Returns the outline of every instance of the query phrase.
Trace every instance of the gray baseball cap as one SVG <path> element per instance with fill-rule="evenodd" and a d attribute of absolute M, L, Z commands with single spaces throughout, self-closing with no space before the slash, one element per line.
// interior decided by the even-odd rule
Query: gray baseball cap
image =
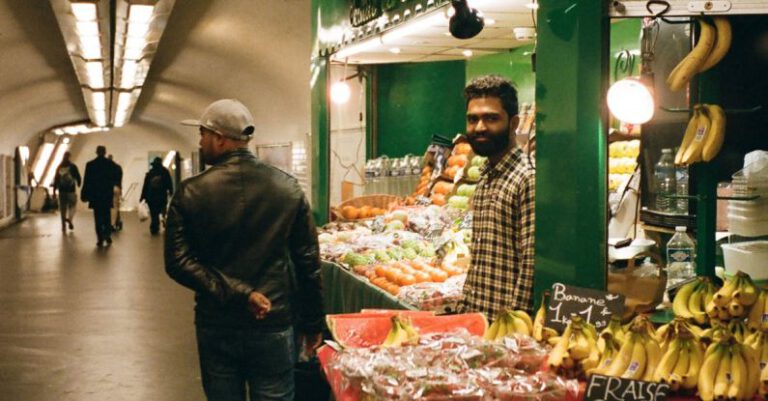
<path fill-rule="evenodd" d="M 204 111 L 199 120 L 184 120 L 180 124 L 191 126 L 201 126 L 229 138 L 242 141 L 249 141 L 252 137 L 255 129 L 253 123 L 253 117 L 247 108 L 240 101 L 233 99 L 221 99 L 210 104 Z"/>

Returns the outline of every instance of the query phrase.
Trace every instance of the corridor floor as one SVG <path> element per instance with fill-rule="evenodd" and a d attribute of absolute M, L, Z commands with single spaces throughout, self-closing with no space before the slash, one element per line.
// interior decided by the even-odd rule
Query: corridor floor
<path fill-rule="evenodd" d="M 74 219 L 75 230 L 65 235 L 61 233 L 59 216 L 53 214 L 31 215 L 22 222 L 0 231 L 0 399 L 6 401 L 149 401 L 204 400 L 200 382 L 193 324 L 193 293 L 172 281 L 164 272 L 162 258 L 162 236 L 150 236 L 147 223 L 139 223 L 135 214 L 123 215 L 125 228 L 115 235 L 113 246 L 97 249 L 92 213 L 80 210 Z"/>

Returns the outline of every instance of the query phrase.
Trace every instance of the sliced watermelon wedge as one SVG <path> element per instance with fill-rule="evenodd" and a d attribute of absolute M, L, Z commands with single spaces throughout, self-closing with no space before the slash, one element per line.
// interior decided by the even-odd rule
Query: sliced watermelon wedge
<path fill-rule="evenodd" d="M 381 345 L 392 327 L 391 316 L 374 316 L 362 314 L 358 317 L 350 316 L 336 318 L 332 315 L 327 316 L 328 326 L 335 341 L 345 347 L 357 348 Z M 450 332 L 460 328 L 466 328 L 472 335 L 483 336 L 488 326 L 488 321 L 483 313 L 473 313 L 454 315 L 437 316 L 425 314 L 406 314 L 419 334 L 426 334 Z"/>

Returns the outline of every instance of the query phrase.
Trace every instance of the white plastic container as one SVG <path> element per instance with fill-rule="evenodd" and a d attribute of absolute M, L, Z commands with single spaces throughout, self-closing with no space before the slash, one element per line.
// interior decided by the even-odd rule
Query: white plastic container
<path fill-rule="evenodd" d="M 751 201 L 738 201 L 732 200 L 728 202 L 727 212 L 729 216 L 758 219 L 768 218 L 768 198 L 758 198 L 757 200 Z"/>
<path fill-rule="evenodd" d="M 755 237 L 768 235 L 768 217 L 757 219 L 729 215 L 729 231 L 733 234 L 749 237 Z"/>
<path fill-rule="evenodd" d="M 735 275 L 739 270 L 750 275 L 753 280 L 768 280 L 768 241 L 762 240 L 760 241 L 753 241 L 731 244 L 723 244 L 722 246 L 726 273 L 729 275 Z"/>

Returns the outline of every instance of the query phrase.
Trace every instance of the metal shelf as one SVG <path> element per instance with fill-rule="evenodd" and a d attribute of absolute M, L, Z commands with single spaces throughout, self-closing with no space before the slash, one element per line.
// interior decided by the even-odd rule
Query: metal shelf
<path fill-rule="evenodd" d="M 768 2 L 764 0 L 667 0 L 670 9 L 663 13 L 664 17 L 686 17 L 703 15 L 734 15 L 757 14 L 768 14 Z M 609 3 L 608 16 L 616 18 L 652 17 L 664 10 L 666 5 L 652 4 L 650 13 L 647 6 L 648 0 L 615 0 Z"/>

